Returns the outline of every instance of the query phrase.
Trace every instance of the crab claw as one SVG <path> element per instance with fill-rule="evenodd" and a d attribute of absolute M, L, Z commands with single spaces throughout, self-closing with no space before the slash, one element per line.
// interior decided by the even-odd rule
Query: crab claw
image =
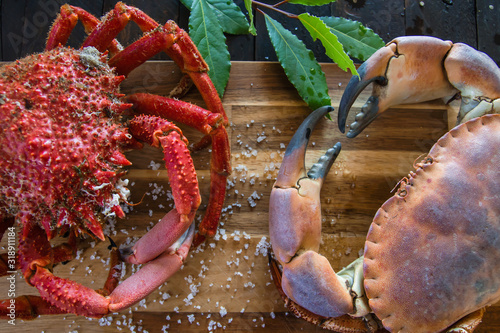
<path fill-rule="evenodd" d="M 329 149 L 316 165 L 314 165 L 307 175 L 304 161 L 307 144 L 312 131 L 317 122 L 329 112 L 333 111 L 332 107 L 327 106 L 318 109 L 309 115 L 300 126 L 292 138 L 287 148 L 275 183 L 271 193 L 270 204 L 270 235 L 274 252 L 282 265 L 290 261 L 301 247 L 318 251 L 321 237 L 321 215 L 319 201 L 319 194 L 323 179 L 340 151 L 340 143 Z M 291 223 L 297 223 L 292 226 Z"/>
<path fill-rule="evenodd" d="M 455 96 L 461 96 L 462 101 L 457 123 L 461 123 L 475 117 L 490 113 L 498 113 L 500 109 L 500 70 L 492 59 L 485 54 L 476 50 L 465 44 L 459 43 L 455 44 L 432 37 L 422 36 L 412 36 L 396 38 L 371 56 L 358 70 L 359 77 L 353 77 L 348 84 L 340 103 L 338 117 L 339 129 L 344 132 L 349 111 L 358 96 L 369 84 L 373 83 L 372 93 L 355 118 L 347 135 L 350 139 L 357 136 L 380 114 L 391 107 L 400 104 L 416 103 L 440 98 L 451 99 Z"/>
<path fill-rule="evenodd" d="M 283 267 L 283 273 L 280 287 L 284 294 L 302 307 L 316 314 L 326 317 L 335 317 L 354 313 L 356 306 L 349 288 L 355 284 L 362 286 L 359 282 L 354 283 L 353 278 L 337 274 L 333 270 L 326 258 L 317 253 L 321 240 L 321 221 L 320 190 L 325 177 L 340 151 L 340 142 L 331 147 L 307 173 L 304 164 L 306 149 L 313 128 L 320 119 L 334 109 L 330 107 L 323 107 L 310 114 L 295 133 L 288 146 L 275 184 L 271 192 L 269 216 L 270 220 L 270 236 L 273 250 L 276 257 Z M 359 276 L 354 279 L 360 281 L 359 274 L 353 274 Z"/>

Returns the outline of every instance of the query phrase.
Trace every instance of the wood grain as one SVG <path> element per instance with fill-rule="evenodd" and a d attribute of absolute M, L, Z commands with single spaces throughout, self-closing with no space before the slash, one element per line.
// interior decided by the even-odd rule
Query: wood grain
<path fill-rule="evenodd" d="M 1 321 L 0 332 L 10 333 L 13 329 L 25 332 L 146 332 L 202 332 L 223 328 L 230 332 L 249 330 L 257 332 L 315 332 L 319 329 L 288 314 L 270 278 L 265 248 L 259 246 L 268 242 L 268 211 L 269 195 L 287 143 L 309 111 L 287 80 L 278 64 L 263 62 L 234 62 L 223 102 L 231 122 L 228 128 L 232 153 L 232 172 L 219 235 L 191 253 L 183 269 L 140 304 L 127 311 L 98 320 L 68 315 L 45 317 L 26 322 L 17 320 L 15 328 Z M 330 258 L 333 268 L 340 269 L 362 253 L 364 238 L 376 210 L 390 195 L 391 189 L 411 170 L 414 160 L 427 151 L 447 129 L 449 108 L 439 101 L 429 103 L 395 108 L 388 111 L 355 139 L 348 139 L 338 131 L 335 112 L 332 121 L 322 121 L 313 133 L 307 156 L 308 167 L 329 147 L 338 141 L 342 142 L 343 150 L 326 180 L 322 195 L 324 226 L 322 253 Z M 164 168 L 153 170 L 150 162 L 162 164 L 161 152 L 147 146 L 142 150 L 126 154 L 133 163 L 127 175 L 132 193 L 131 202 L 136 203 L 124 219 L 112 223 L 107 230 L 117 244 L 131 244 L 173 206 L 166 194 L 169 188 Z M 87 239 L 82 241 L 77 259 L 54 269 L 55 274 L 75 280 L 95 289 L 101 287 L 107 273 L 108 244 Z M 124 93 L 143 91 L 165 94 L 175 85 L 181 74 L 176 66 L 167 61 L 150 61 L 134 71 L 121 87 Z M 336 108 L 350 76 L 331 64 L 322 64 L 327 76 L 333 104 Z M 205 203 L 209 188 L 209 151 L 193 154 L 198 174 Z M 480 332 L 500 331 L 500 303 L 488 308 Z M 37 294 L 36 290 L 26 284 L 18 273 L 16 294 Z M 203 105 L 198 92 L 192 91 L 183 99 Z M 202 137 L 199 133 L 183 127 L 186 136 L 193 142 Z M 365 92 L 353 108 L 351 119 L 369 95 Z M 0 298 L 6 298 L 7 282 L 3 277 L 0 281 Z M 127 276 L 137 269 L 127 266 Z"/>

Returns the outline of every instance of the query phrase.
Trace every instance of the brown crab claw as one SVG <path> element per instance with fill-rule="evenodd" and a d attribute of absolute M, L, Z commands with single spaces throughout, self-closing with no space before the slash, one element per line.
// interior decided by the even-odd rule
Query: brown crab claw
<path fill-rule="evenodd" d="M 299 249 L 304 248 L 318 250 L 321 236 L 321 213 L 319 195 L 323 179 L 329 170 L 340 150 L 340 143 L 329 149 L 307 173 L 305 166 L 305 155 L 308 142 L 313 129 L 320 119 L 333 110 L 333 107 L 326 106 L 318 109 L 311 113 L 300 126 L 292 138 L 287 148 L 275 183 L 271 192 L 270 205 L 270 234 L 274 251 L 278 259 L 282 264 L 290 261 L 296 254 Z"/>
<path fill-rule="evenodd" d="M 348 114 L 353 104 L 362 91 L 372 82 L 376 86 L 384 87 L 387 83 L 386 70 L 390 60 L 394 55 L 393 50 L 389 47 L 384 47 L 377 52 L 357 69 L 359 76 L 353 76 L 347 86 L 340 102 L 338 117 L 338 125 L 341 132 L 344 133 Z M 347 136 L 351 138 L 356 136 L 376 118 L 379 112 L 379 94 L 372 94 L 362 108 L 361 112 L 356 115 L 356 121 L 351 125 Z"/>
<path fill-rule="evenodd" d="M 270 236 L 273 250 L 276 257 L 283 267 L 283 274 L 279 287 L 285 295 L 308 310 L 325 317 L 335 317 L 353 312 L 353 300 L 346 286 L 346 280 L 350 279 L 335 274 L 327 259 L 317 253 L 321 240 L 321 218 L 320 191 L 324 179 L 340 151 L 341 147 L 340 142 L 330 148 L 307 173 L 304 162 L 307 144 L 313 128 L 320 119 L 334 109 L 330 107 L 323 107 L 310 114 L 300 126 L 288 145 L 276 182 L 271 192 L 269 216 L 270 222 Z M 313 294 L 319 294 L 315 297 L 308 297 Z"/>
<path fill-rule="evenodd" d="M 339 130 L 344 133 L 348 114 L 353 104 L 362 91 L 373 82 L 372 94 L 355 117 L 355 121 L 351 124 L 347 137 L 352 138 L 361 133 L 376 117 L 389 108 L 401 104 L 417 103 L 442 98 L 448 101 L 456 97 L 461 97 L 461 105 L 457 120 L 457 124 L 488 113 L 494 113 L 500 111 L 500 70 L 492 59 L 485 54 L 476 50 L 465 44 L 450 42 L 427 36 L 409 36 L 396 38 L 371 56 L 358 70 L 360 77 L 353 77 L 348 84 L 340 103 L 338 117 Z"/>
<path fill-rule="evenodd" d="M 335 109 L 330 106 L 324 106 L 317 109 L 308 116 L 299 127 L 289 143 L 285 152 L 284 158 L 281 165 L 275 186 L 282 187 L 287 187 L 296 186 L 297 181 L 301 178 L 306 177 L 305 164 L 305 155 L 307 146 L 311 133 L 315 126 L 327 113 L 331 112 Z"/>

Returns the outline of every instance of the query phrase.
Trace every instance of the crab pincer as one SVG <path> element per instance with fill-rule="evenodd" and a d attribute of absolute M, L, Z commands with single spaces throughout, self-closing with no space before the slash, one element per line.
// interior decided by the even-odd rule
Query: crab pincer
<path fill-rule="evenodd" d="M 269 214 L 270 228 L 270 237 L 274 254 L 283 268 L 282 276 L 279 272 L 275 282 L 285 295 L 300 306 L 308 310 L 299 309 L 302 315 L 305 311 L 310 316 L 319 315 L 326 318 L 341 316 L 359 311 L 369 313 L 356 303 L 357 296 L 362 297 L 362 269 L 359 262 L 346 268 L 354 277 L 347 277 L 343 274 L 335 274 L 327 259 L 318 253 L 321 240 L 321 217 L 320 192 L 324 179 L 340 152 L 342 146 L 338 142 L 331 148 L 306 172 L 305 161 L 306 148 L 313 128 L 327 113 L 333 111 L 333 107 L 322 107 L 311 113 L 300 126 L 288 145 L 278 176 L 271 193 Z M 360 326 L 355 321 L 351 326 Z"/>
<path fill-rule="evenodd" d="M 408 36 L 395 39 L 376 52 L 358 68 L 359 77 L 353 75 L 346 88 L 339 106 L 338 121 L 339 129 L 344 133 L 348 114 L 355 100 L 368 85 L 373 84 L 372 93 L 355 118 L 347 134 L 348 138 L 353 138 L 359 134 L 378 116 L 391 107 L 401 104 L 417 103 L 442 98 L 448 101 L 461 97 L 461 105 L 456 124 L 465 122 L 475 117 L 490 113 L 498 113 L 500 109 L 500 70 L 494 61 L 487 55 L 463 43 L 454 43 L 429 36 Z"/>

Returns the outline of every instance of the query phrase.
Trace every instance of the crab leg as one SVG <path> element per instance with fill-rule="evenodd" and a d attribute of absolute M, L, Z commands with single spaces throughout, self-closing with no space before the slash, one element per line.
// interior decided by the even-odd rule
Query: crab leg
<path fill-rule="evenodd" d="M 333 318 L 329 318 L 321 316 L 306 309 L 295 302 L 286 295 L 282 288 L 282 273 L 276 260 L 269 253 L 269 262 L 272 278 L 280 294 L 280 295 L 288 309 L 297 317 L 302 318 L 312 324 L 320 327 L 324 329 L 331 330 L 336 332 L 363 333 L 367 332 L 367 325 L 361 320 L 355 320 L 348 315 L 345 315 Z"/>
<path fill-rule="evenodd" d="M 182 123 L 192 127 L 204 134 L 210 134 L 216 128 L 221 125 L 223 118 L 221 114 L 213 113 L 195 105 L 175 99 L 146 93 L 138 93 L 127 96 L 128 102 L 132 103 L 134 111 L 138 114 L 148 114 L 170 119 L 170 120 Z"/>
<path fill-rule="evenodd" d="M 121 75 L 128 75 L 131 71 L 162 50 L 171 46 L 175 41 L 175 37 L 169 30 L 168 21 L 164 28 L 160 28 L 145 35 L 137 41 L 133 43 L 111 58 L 108 63 L 111 67 L 115 67 L 117 72 Z"/>
<path fill-rule="evenodd" d="M 168 22 L 162 27 L 154 20 L 138 9 L 118 2 L 114 9 L 100 26 L 94 30 L 84 43 L 84 46 L 94 46 L 100 50 L 105 50 L 116 35 L 130 20 L 135 22 L 146 35 L 138 41 L 114 56 L 110 61 L 110 65 L 116 68 L 119 74 L 126 75 L 153 55 L 160 51 L 162 45 L 164 51 L 174 60 L 184 73 L 188 75 L 196 86 L 210 111 L 216 114 L 221 114 L 223 118 L 223 125 L 228 125 L 228 119 L 218 94 L 208 74 L 208 66 L 187 33 L 172 21 Z M 226 130 L 221 126 L 209 134 L 210 141 L 206 139 L 202 142 L 211 143 L 215 147 L 212 152 L 211 171 L 211 192 L 206 213 L 201 223 L 200 232 L 207 235 L 214 235 L 217 227 L 225 197 L 225 189 L 227 178 L 231 171 L 230 160 L 230 148 Z M 164 38 L 168 40 L 164 45 L 154 41 L 156 33 L 159 35 L 158 39 Z M 169 42 L 171 38 L 176 41 L 172 44 Z"/>
<path fill-rule="evenodd" d="M 60 45 L 65 45 L 71 33 L 79 20 L 81 21 L 87 34 L 91 33 L 101 22 L 95 17 L 86 11 L 78 7 L 72 6 L 66 4 L 61 6 L 60 13 L 54 22 L 49 33 L 46 44 L 46 51 L 51 50 Z M 112 56 L 113 55 L 119 52 L 122 48 L 116 40 L 113 40 L 110 44 L 108 48 Z"/>
<path fill-rule="evenodd" d="M 41 315 L 64 314 L 67 312 L 56 307 L 39 296 L 28 295 L 24 296 L 20 296 L 13 299 L 8 299 L 0 300 L 0 319 L 10 319 L 15 318 L 25 320 L 31 320 L 36 318 Z M 8 315 L 12 313 L 12 317 Z"/>
<path fill-rule="evenodd" d="M 73 237 L 73 239 L 66 243 L 60 244 L 52 248 L 53 256 L 53 263 L 55 264 L 68 261 L 73 259 L 75 255 L 76 251 L 76 243 Z M 7 253 L 2 253 L 0 256 L 0 276 L 8 275 L 8 271 L 13 271 L 8 266 L 8 261 L 9 257 Z M 21 269 L 19 260 L 16 260 L 15 270 Z"/>
<path fill-rule="evenodd" d="M 369 84 L 373 83 L 372 93 L 351 125 L 347 136 L 353 138 L 363 131 L 376 117 L 389 108 L 399 104 L 416 103 L 441 98 L 451 99 L 455 96 L 461 96 L 462 100 L 458 117 L 457 124 L 488 113 L 500 113 L 500 70 L 492 59 L 485 54 L 476 50 L 465 44 L 444 41 L 433 37 L 414 36 L 396 38 L 371 56 L 358 70 L 360 77 L 353 77 L 347 86 L 340 103 L 338 118 L 339 129 L 344 133 L 347 116 L 353 104 L 359 95 Z"/>
<path fill-rule="evenodd" d="M 211 183 L 209 200 L 204 218 L 203 219 L 199 226 L 199 234 L 213 237 L 216 233 L 224 202 L 226 190 L 226 184 L 227 178 L 231 171 L 229 142 L 226 130 L 224 126 L 221 126 L 211 133 L 212 143 L 212 152 L 210 165 L 211 167 Z"/>
<path fill-rule="evenodd" d="M 340 151 L 340 143 L 329 149 L 307 173 L 304 160 L 309 137 L 316 123 L 334 108 L 323 107 L 310 114 L 298 129 L 288 146 L 276 181 L 271 192 L 269 216 L 271 241 L 274 254 L 283 267 L 283 274 L 281 278 L 281 287 L 287 296 L 302 307 L 318 315 L 328 318 L 342 316 L 346 314 L 363 316 L 369 313 L 361 300 L 364 293 L 362 286 L 362 264 L 360 260 L 336 274 L 325 257 L 317 253 L 321 240 L 321 221 L 320 190 L 325 177 Z"/>
<path fill-rule="evenodd" d="M 178 241 L 173 244 L 162 254 L 142 267 L 142 269 L 121 283 L 110 295 L 110 300 L 109 311 L 116 312 L 125 309 L 142 299 L 155 290 L 175 273 L 180 269 L 187 257 L 194 235 L 194 224 L 191 224 L 190 226 Z"/>
<path fill-rule="evenodd" d="M 69 312 L 73 313 L 86 314 L 90 306 L 85 302 L 92 302 L 90 314 L 96 316 L 107 301 L 103 296 L 88 288 L 69 280 L 54 277 L 50 271 L 54 263 L 54 253 L 43 229 L 36 224 L 28 221 L 20 234 L 18 259 L 22 263 L 20 268 L 26 280 L 39 290 L 42 299 L 34 296 L 16 298 L 16 310 L 23 319 L 32 319 L 41 314 L 56 314 Z M 9 313 L 8 305 L 11 300 L 1 300 L 0 305 L 0 317 L 6 317 Z M 118 269 L 122 266 L 117 265 L 110 270 L 107 280 L 114 279 L 120 275 Z M 80 296 L 86 294 L 93 295 L 88 300 L 84 299 L 80 303 Z M 107 281 L 106 286 L 117 285 Z M 118 258 L 114 249 L 114 257 Z M 97 303 L 102 305 L 96 307 Z"/>
<path fill-rule="evenodd" d="M 33 260 L 24 271 L 24 275 L 29 277 L 28 281 L 36 287 L 45 301 L 35 300 L 26 304 L 27 309 L 22 307 L 21 311 L 33 313 L 33 317 L 26 316 L 27 320 L 33 318 L 38 314 L 73 313 L 93 317 L 100 317 L 109 313 L 122 310 L 141 300 L 172 276 L 182 265 L 186 257 L 194 235 L 194 224 L 186 233 L 160 256 L 144 265 L 140 270 L 117 286 L 115 281 L 109 282 L 109 276 L 106 284 L 108 288 L 114 288 L 107 297 L 87 287 L 81 285 L 73 281 L 55 276 L 44 266 L 51 264 L 40 260 Z M 36 232 L 41 238 L 43 231 L 37 226 L 29 233 L 33 237 Z M 110 271 L 111 280 L 117 279 L 118 274 L 115 265 L 115 270 Z M 41 255 L 33 248 L 24 249 L 23 253 L 29 251 L 37 256 Z M 47 302 L 60 309 L 53 311 L 47 306 Z M 45 240 L 44 248 L 49 243 Z M 4 316 L 1 310 L 0 316 Z"/>
<path fill-rule="evenodd" d="M 199 233 L 202 235 L 213 236 L 216 232 L 217 227 L 225 197 L 227 177 L 231 172 L 230 151 L 228 136 L 224 126 L 220 126 L 210 134 L 210 140 L 203 140 L 212 143 L 211 168 L 211 191 L 207 208 L 206 213 L 199 227 Z M 207 73 L 208 67 L 201 56 L 190 38 L 185 31 L 177 27 L 177 41 L 172 47 L 165 51 L 185 72 L 189 76 L 196 86 L 210 111 L 223 115 L 224 125 L 228 125 L 228 119 L 220 99 L 214 86 Z"/>
<path fill-rule="evenodd" d="M 37 297 L 17 298 L 16 309 L 24 319 L 32 319 L 42 314 L 49 314 L 72 313 L 93 317 L 100 317 L 109 313 L 122 310 L 141 300 L 172 276 L 182 265 L 187 256 L 194 234 L 194 223 L 191 226 L 180 239 L 175 242 L 161 255 L 145 264 L 140 270 L 117 286 L 121 265 L 117 264 L 116 248 L 114 249 L 112 266 L 103 290 L 96 291 L 70 280 L 54 276 L 47 267 L 51 268 L 50 255 L 50 245 L 46 239 L 43 231 L 37 225 L 33 225 L 28 233 L 29 239 L 36 239 L 31 245 L 26 243 L 20 246 L 22 255 L 32 258 L 22 270 L 28 282 L 38 289 L 42 299 Z M 0 317 L 8 317 L 10 300 L 2 300 L 0 304 Z"/>
<path fill-rule="evenodd" d="M 138 241 L 132 249 L 133 253 L 127 257 L 127 261 L 134 263 L 144 263 L 156 257 L 165 251 L 186 231 L 193 221 L 194 215 L 201 202 L 196 174 L 191 157 L 187 148 L 187 140 L 182 136 L 182 132 L 173 124 L 162 118 L 142 115 L 134 118 L 130 123 L 129 129 L 134 136 L 140 140 L 147 142 L 153 146 L 163 148 L 168 176 L 170 181 L 176 209 L 170 212 L 151 230 Z"/>

